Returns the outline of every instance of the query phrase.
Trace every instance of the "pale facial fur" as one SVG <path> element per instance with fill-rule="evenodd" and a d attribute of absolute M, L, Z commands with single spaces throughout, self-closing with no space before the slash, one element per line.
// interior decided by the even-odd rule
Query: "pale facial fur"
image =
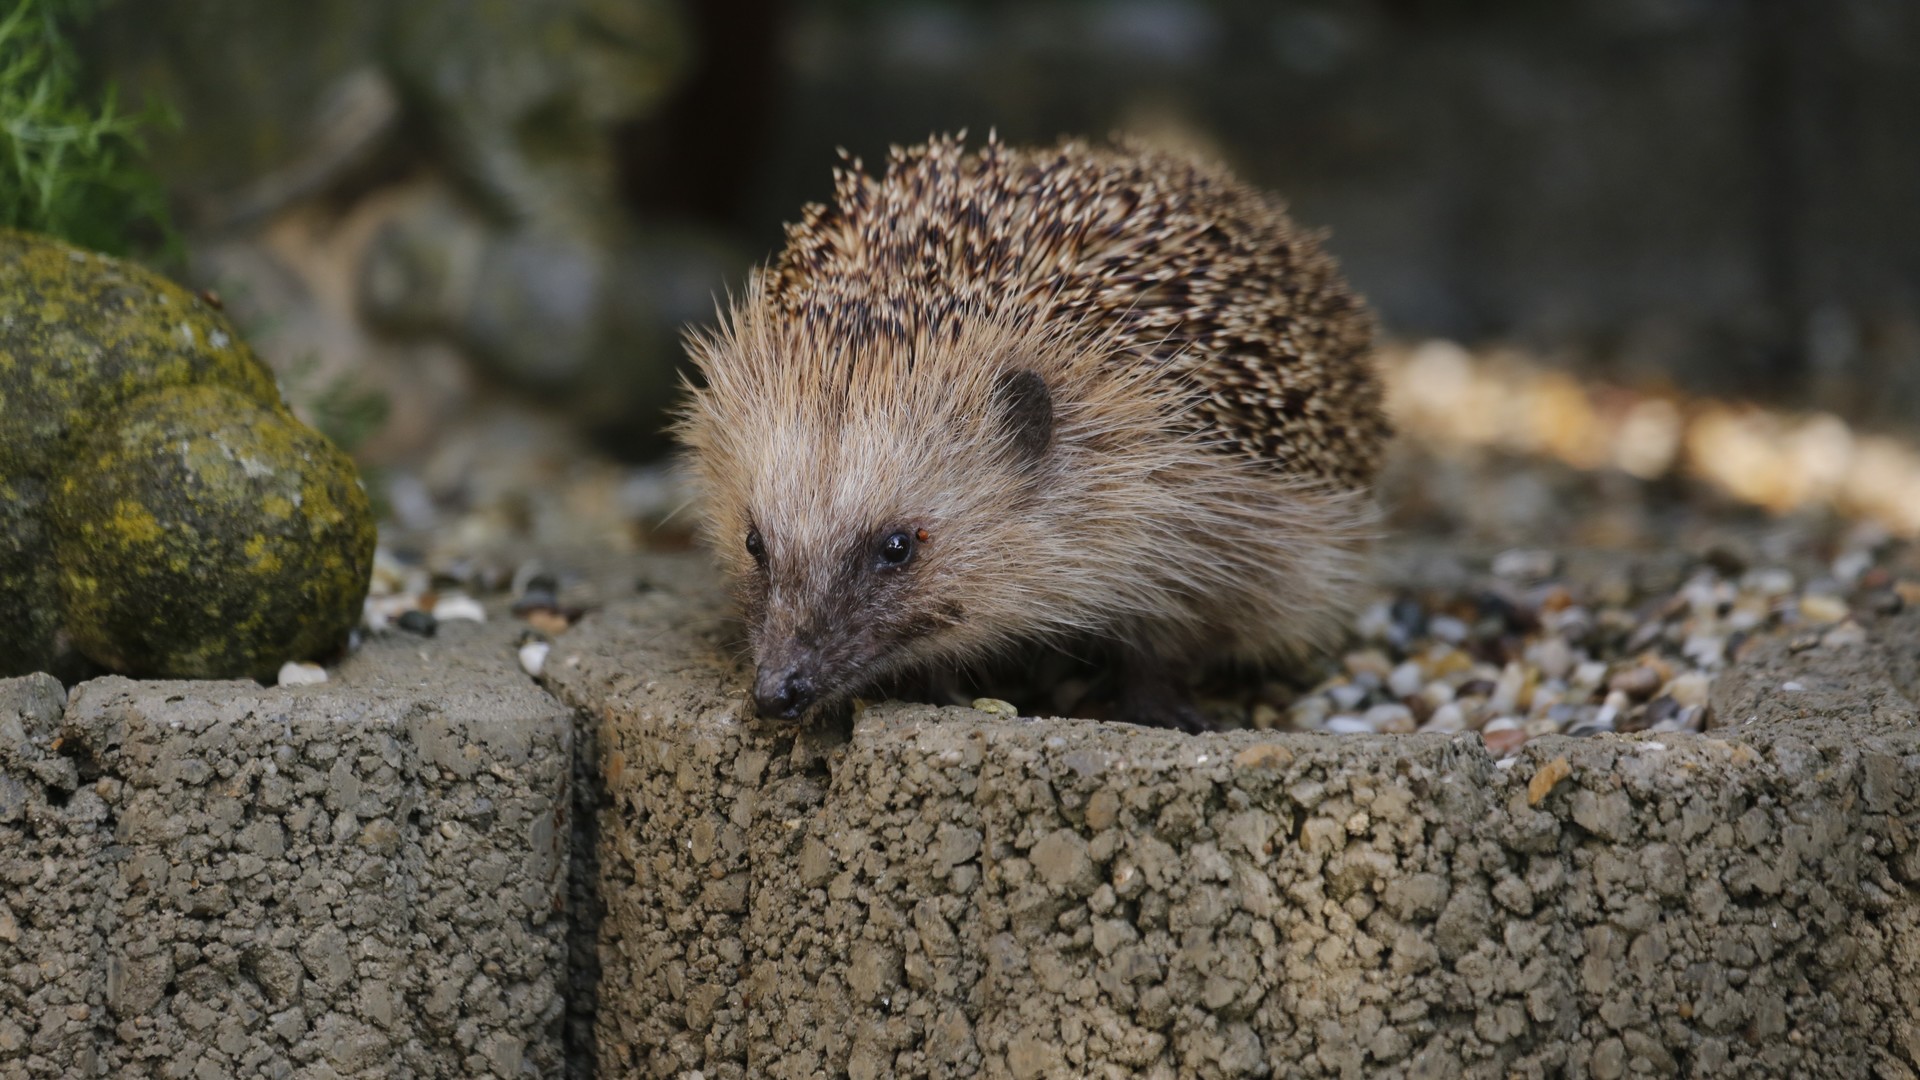
<path fill-rule="evenodd" d="M 694 390 L 681 427 L 704 499 L 709 540 L 736 584 L 758 667 L 754 695 L 763 712 L 791 715 L 841 700 L 902 669 L 977 660 L 1029 641 L 1090 641 L 1168 663 L 1221 655 L 1265 662 L 1328 639 L 1358 574 L 1356 544 L 1371 518 L 1367 500 L 1234 459 L 1182 432 L 1174 385 L 1106 338 L 1088 341 L 1016 315 L 982 313 L 852 345 L 815 341 L 805 325 L 769 307 L 758 278 L 718 331 L 691 344 L 707 387 Z M 879 550 L 897 532 L 914 538 L 911 559 L 891 566 Z M 750 528 L 762 541 L 764 564 L 747 551 Z"/>

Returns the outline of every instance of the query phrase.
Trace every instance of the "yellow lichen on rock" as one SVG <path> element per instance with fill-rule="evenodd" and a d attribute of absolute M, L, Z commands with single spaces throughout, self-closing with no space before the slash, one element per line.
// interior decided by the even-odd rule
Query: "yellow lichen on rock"
<path fill-rule="evenodd" d="M 0 676 L 46 669 L 73 678 L 94 664 L 131 674 L 182 677 L 271 676 L 285 660 L 315 658 L 338 648 L 357 619 L 370 575 L 374 533 L 371 511 L 351 460 L 288 412 L 269 373 L 219 313 L 180 287 L 143 268 L 25 233 L 0 230 L 0 456 Z"/>

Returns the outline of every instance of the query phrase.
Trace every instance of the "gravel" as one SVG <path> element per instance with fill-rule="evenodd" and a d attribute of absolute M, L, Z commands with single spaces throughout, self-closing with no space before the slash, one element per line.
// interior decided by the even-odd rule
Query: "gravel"
<path fill-rule="evenodd" d="M 1787 634 L 1794 650 L 1855 648 L 1870 640 L 1865 619 L 1897 612 L 1920 591 L 1920 576 L 1900 564 L 1912 551 L 1871 530 L 1855 530 L 1838 540 L 1845 547 L 1827 563 L 1810 551 L 1784 552 L 1783 565 L 1748 566 L 1723 552 L 1700 554 L 1666 575 L 1639 573 L 1650 584 L 1621 586 L 1618 563 L 1634 578 L 1632 557 L 1588 560 L 1574 572 L 1560 554 L 1530 549 L 1507 550 L 1440 576 L 1441 586 L 1411 586 L 1379 599 L 1356 618 L 1353 646 L 1306 686 L 1270 681 L 1250 704 L 1216 698 L 1207 703 L 1222 725 L 1343 734 L 1478 731 L 1491 751 L 1510 756 L 1541 735 L 1697 731 L 1720 725 L 1708 704 L 1715 680 L 1743 645 L 1761 635 Z M 1414 580 L 1432 580 L 1431 568 L 1415 561 Z"/>

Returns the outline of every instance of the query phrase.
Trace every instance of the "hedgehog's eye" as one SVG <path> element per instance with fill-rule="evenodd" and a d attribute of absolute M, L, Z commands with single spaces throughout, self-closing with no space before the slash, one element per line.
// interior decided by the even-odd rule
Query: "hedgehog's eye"
<path fill-rule="evenodd" d="M 877 557 L 881 566 L 887 568 L 903 566 L 912 559 L 915 551 L 915 539 L 913 535 L 903 530 L 889 534 L 881 541 L 877 553 Z"/>
<path fill-rule="evenodd" d="M 757 527 L 750 526 L 747 531 L 745 539 L 745 546 L 747 551 L 757 563 L 764 567 L 766 560 L 766 553 L 763 539 Z"/>

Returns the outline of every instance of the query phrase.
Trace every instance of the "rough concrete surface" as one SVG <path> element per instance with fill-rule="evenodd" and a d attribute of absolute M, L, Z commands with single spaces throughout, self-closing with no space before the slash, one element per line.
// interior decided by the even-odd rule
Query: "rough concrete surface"
<path fill-rule="evenodd" d="M 1639 1076 L 1680 1075 L 1915 1077 L 1920 1048 L 1920 612 L 1873 621 L 1864 646 L 1794 653 L 1778 640 L 1753 641 L 1715 689 L 1715 714 L 1740 726 L 1707 734 L 1536 739 L 1512 762 L 1495 763 L 1474 735 L 1346 737 L 1245 732 L 1207 736 L 893 704 L 867 709 L 847 731 L 792 734 L 749 719 L 738 633 L 706 575 L 688 561 L 656 564 L 648 579 L 671 584 L 608 605 L 555 644 L 548 685 L 581 711 L 598 860 L 581 903 L 601 906 L 596 1057 L 602 1076 L 837 1077 Z"/>
<path fill-rule="evenodd" d="M 324 685 L 281 690 L 244 682 L 137 682 L 111 677 L 81 684 L 69 698 L 45 675 L 0 682 L 0 1078 L 103 1076 L 304 1078 L 550 1076 L 560 1071 L 566 968 L 565 887 L 571 718 L 517 668 L 509 626 L 446 624 L 434 643 L 401 634 L 363 649 Z"/>

